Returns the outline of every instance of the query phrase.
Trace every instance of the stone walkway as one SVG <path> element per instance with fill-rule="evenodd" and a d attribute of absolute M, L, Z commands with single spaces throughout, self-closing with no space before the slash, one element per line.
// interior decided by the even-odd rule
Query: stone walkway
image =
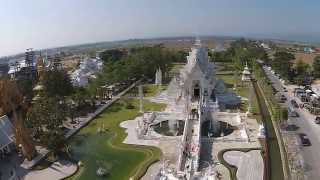
<path fill-rule="evenodd" d="M 262 157 L 260 153 L 260 150 L 254 150 L 247 152 L 247 153 L 239 151 L 228 151 L 224 153 L 223 157 L 228 163 L 237 167 L 237 173 L 236 175 L 238 180 L 263 180 L 264 170 L 264 166 Z"/>
<path fill-rule="evenodd" d="M 51 165 L 50 167 L 43 170 L 32 171 L 22 178 L 24 180 L 54 180 L 61 179 L 65 178 L 69 176 L 77 171 L 77 165 L 70 162 L 69 161 L 59 160 Z"/>

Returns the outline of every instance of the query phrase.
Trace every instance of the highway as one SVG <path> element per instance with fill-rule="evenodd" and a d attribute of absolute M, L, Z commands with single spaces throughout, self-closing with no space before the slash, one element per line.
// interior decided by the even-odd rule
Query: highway
<path fill-rule="evenodd" d="M 292 123 L 299 127 L 296 133 L 305 133 L 310 140 L 312 145 L 308 147 L 303 146 L 300 144 L 299 146 L 300 152 L 299 152 L 302 156 L 304 160 L 305 178 L 309 180 L 320 180 L 320 152 L 319 154 L 320 146 L 320 126 L 314 122 L 316 116 L 311 114 L 305 109 L 298 108 L 294 108 L 290 102 L 293 98 L 298 104 L 302 103 L 298 97 L 294 97 L 293 90 L 298 86 L 290 85 L 284 85 L 277 76 L 275 76 L 269 69 L 265 68 L 264 69 L 268 77 L 273 84 L 276 89 L 280 92 L 287 97 L 287 101 L 283 104 L 294 109 L 297 111 L 300 117 L 295 117 L 297 118 L 290 117 L 290 123 Z M 283 87 L 287 88 L 288 92 L 284 92 Z"/>

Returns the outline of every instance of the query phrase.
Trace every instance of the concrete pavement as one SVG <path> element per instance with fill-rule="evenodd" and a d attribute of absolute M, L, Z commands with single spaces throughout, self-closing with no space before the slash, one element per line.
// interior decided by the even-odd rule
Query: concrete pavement
<path fill-rule="evenodd" d="M 72 163 L 68 161 L 58 160 L 60 161 L 55 162 L 48 168 L 42 170 L 32 171 L 27 174 L 21 179 L 26 180 L 52 180 L 63 179 L 69 176 L 77 171 L 77 165 Z"/>
<path fill-rule="evenodd" d="M 237 167 L 237 173 L 236 175 L 238 180 L 263 180 L 264 168 L 263 163 L 263 159 L 261 155 L 261 151 L 259 150 L 253 150 L 248 152 L 234 151 L 228 151 L 223 154 L 223 157 L 228 163 Z M 255 169 L 254 170 L 254 171 L 251 170 Z"/>

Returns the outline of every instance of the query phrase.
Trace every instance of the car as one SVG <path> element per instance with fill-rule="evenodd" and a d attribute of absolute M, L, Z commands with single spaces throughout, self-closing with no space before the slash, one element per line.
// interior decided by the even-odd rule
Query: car
<path fill-rule="evenodd" d="M 289 91 L 285 88 L 287 87 L 283 87 L 283 91 L 286 92 L 287 92 Z"/>
<path fill-rule="evenodd" d="M 291 103 L 294 108 L 299 108 L 299 107 L 298 103 L 294 100 L 291 100 Z"/>
<path fill-rule="evenodd" d="M 287 100 L 286 96 L 282 95 L 281 94 L 280 100 L 282 101 L 286 101 Z"/>
<path fill-rule="evenodd" d="M 301 116 L 297 113 L 299 112 L 296 112 L 293 108 L 289 107 L 288 110 L 288 115 L 291 117 L 299 117 Z"/>
<path fill-rule="evenodd" d="M 315 122 L 316 124 L 320 124 L 320 117 L 319 116 L 315 118 Z"/>
<path fill-rule="evenodd" d="M 311 142 L 310 141 L 307 137 L 307 135 L 303 133 L 299 133 L 299 135 L 301 142 L 303 146 L 311 146 Z"/>

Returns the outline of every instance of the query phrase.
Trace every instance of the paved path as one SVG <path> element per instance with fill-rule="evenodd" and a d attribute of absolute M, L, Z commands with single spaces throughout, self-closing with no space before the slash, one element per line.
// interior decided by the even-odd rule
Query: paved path
<path fill-rule="evenodd" d="M 77 171 L 77 165 L 74 164 L 68 161 L 59 160 L 51 165 L 50 167 L 43 170 L 32 171 L 22 178 L 24 180 L 56 180 L 65 178 L 69 176 Z"/>
<path fill-rule="evenodd" d="M 228 163 L 237 167 L 237 173 L 236 175 L 238 180 L 263 180 L 264 170 L 264 165 L 262 157 L 260 153 L 260 150 L 254 150 L 247 152 L 247 153 L 239 151 L 228 151 L 224 153 L 223 157 Z"/>

